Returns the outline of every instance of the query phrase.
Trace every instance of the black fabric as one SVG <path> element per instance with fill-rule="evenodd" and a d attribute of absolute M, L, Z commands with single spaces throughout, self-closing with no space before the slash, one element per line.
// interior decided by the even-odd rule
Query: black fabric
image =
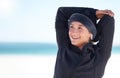
<path fill-rule="evenodd" d="M 106 64 L 111 54 L 111 50 L 112 46 L 114 31 L 114 18 L 106 15 L 101 19 L 97 25 L 96 25 L 96 21 L 97 19 L 95 15 L 96 9 L 91 8 L 75 7 L 60 7 L 57 12 L 56 20 L 55 24 L 56 30 L 56 34 L 58 47 L 58 51 L 55 68 L 54 77 L 55 78 L 102 78 L 102 76 L 103 76 Z M 67 21 L 70 15 L 74 13 L 81 13 L 88 16 L 93 22 L 96 26 L 97 30 L 100 32 L 96 35 L 99 35 L 99 38 L 95 38 L 100 41 L 99 42 L 97 45 L 93 45 L 90 43 L 86 44 L 81 51 L 78 47 L 72 45 L 70 42 L 68 34 L 68 26 Z"/>
<path fill-rule="evenodd" d="M 68 20 L 68 25 L 70 25 L 72 23 L 70 22 L 77 21 L 83 24 L 89 31 L 93 36 L 93 40 L 95 37 L 97 32 L 95 26 L 91 20 L 86 16 L 82 14 L 78 13 L 73 13 L 75 14 L 72 14 Z"/>

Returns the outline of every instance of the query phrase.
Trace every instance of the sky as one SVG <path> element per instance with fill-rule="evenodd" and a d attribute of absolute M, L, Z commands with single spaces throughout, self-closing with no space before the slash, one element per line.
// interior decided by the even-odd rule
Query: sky
<path fill-rule="evenodd" d="M 112 10 L 115 14 L 115 31 L 114 40 L 113 44 L 116 45 L 120 45 L 120 39 L 119 35 L 120 31 L 119 32 L 120 28 L 120 13 L 119 15 L 120 11 L 119 6 L 120 1 L 118 0 L 0 0 L 0 42 L 39 42 L 52 43 L 56 43 L 56 37 L 54 23 L 55 25 L 55 18 L 58 7 L 64 6 L 69 7 L 73 6 L 76 7 L 88 7 L 100 9 L 108 9 Z"/>

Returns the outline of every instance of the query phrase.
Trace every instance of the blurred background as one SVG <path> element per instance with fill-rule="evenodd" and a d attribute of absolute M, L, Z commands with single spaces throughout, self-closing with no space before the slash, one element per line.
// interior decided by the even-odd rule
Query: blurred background
<path fill-rule="evenodd" d="M 88 7 L 100 9 L 105 10 L 103 9 L 108 9 L 112 10 L 115 14 L 115 32 L 113 45 L 112 54 L 110 59 L 107 64 L 105 74 L 103 78 L 119 78 L 120 76 L 119 71 L 120 73 L 120 62 L 119 64 L 120 58 L 120 39 L 119 35 L 120 31 L 120 21 L 120 9 L 119 5 L 120 1 L 116 0 L 110 0 L 108 1 L 102 0 L 60 0 L 62 1 L 54 0 L 7 0 L 0 0 L 0 78 L 53 78 L 54 68 L 57 52 L 56 36 L 55 31 L 54 22 L 55 24 L 55 18 L 58 7 L 64 6 L 73 7 L 71 6 L 78 7 Z"/>

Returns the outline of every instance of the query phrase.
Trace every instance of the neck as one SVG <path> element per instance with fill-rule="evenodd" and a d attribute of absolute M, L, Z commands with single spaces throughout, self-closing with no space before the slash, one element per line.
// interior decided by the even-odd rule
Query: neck
<path fill-rule="evenodd" d="M 83 44 L 79 46 L 79 48 L 81 51 L 86 44 Z"/>
<path fill-rule="evenodd" d="M 83 48 L 83 46 L 80 46 L 79 49 L 82 50 Z"/>
<path fill-rule="evenodd" d="M 84 47 L 84 46 L 88 44 L 89 43 L 83 43 L 85 44 L 80 44 L 82 45 L 78 46 L 81 51 Z"/>

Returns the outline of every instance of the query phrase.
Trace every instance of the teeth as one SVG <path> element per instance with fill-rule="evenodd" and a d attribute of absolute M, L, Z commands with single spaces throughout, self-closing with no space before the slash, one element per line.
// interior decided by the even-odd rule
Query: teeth
<path fill-rule="evenodd" d="M 72 38 L 75 39 L 79 39 L 77 38 Z"/>
<path fill-rule="evenodd" d="M 75 39 L 79 37 L 73 37 L 71 38 L 75 38 Z"/>
<path fill-rule="evenodd" d="M 72 37 L 73 39 L 77 39 L 81 37 Z"/>
<path fill-rule="evenodd" d="M 74 39 L 80 39 L 78 38 L 71 38 Z"/>

